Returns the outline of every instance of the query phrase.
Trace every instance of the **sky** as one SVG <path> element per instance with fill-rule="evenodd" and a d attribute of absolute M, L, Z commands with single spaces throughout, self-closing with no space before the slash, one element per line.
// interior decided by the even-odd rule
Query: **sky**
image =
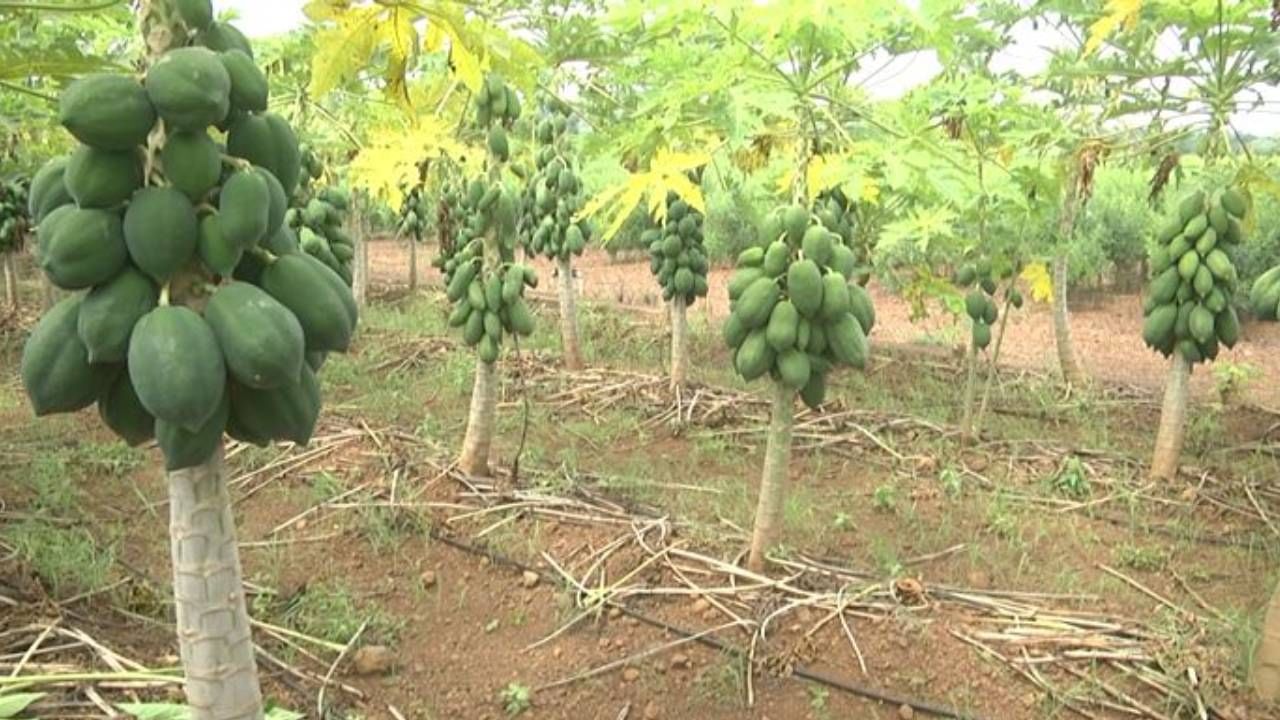
<path fill-rule="evenodd" d="M 924 51 L 893 57 L 874 58 L 853 78 L 871 97 L 882 99 L 898 98 L 912 88 L 929 81 L 941 68 L 933 51 Z M 304 0 L 220 0 L 217 7 L 233 10 L 240 18 L 234 23 L 251 38 L 273 35 L 301 27 L 306 21 L 302 11 Z M 1025 74 L 1036 74 L 1049 60 L 1049 48 L 1058 40 L 1043 30 L 1018 34 L 1017 40 L 993 59 L 993 70 L 999 71 L 1014 68 Z M 1241 132 L 1257 135 L 1276 135 L 1276 115 L 1271 112 L 1241 113 L 1233 119 Z M 1280 89 L 1269 87 L 1262 90 L 1268 102 L 1280 104 Z M 904 0 L 905 4 L 913 7 L 918 0 Z"/>

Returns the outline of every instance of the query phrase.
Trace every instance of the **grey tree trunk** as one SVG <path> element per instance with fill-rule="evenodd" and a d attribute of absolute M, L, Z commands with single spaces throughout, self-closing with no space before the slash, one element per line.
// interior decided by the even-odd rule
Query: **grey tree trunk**
<path fill-rule="evenodd" d="M 1173 480 L 1177 474 L 1180 456 L 1184 441 L 1186 413 L 1188 401 L 1188 390 L 1191 366 L 1179 351 L 1175 351 L 1170 362 L 1170 370 L 1164 396 L 1158 433 L 1156 440 L 1150 475 L 1152 479 Z"/>
<path fill-rule="evenodd" d="M 795 391 L 779 383 L 773 383 L 773 396 L 770 425 L 768 433 L 766 453 L 747 566 L 752 572 L 763 572 L 767 552 L 775 544 L 781 534 L 789 469 L 794 411 Z"/>
<path fill-rule="evenodd" d="M 352 290 L 357 306 L 362 308 L 366 305 L 369 279 L 369 266 L 367 242 L 368 236 L 365 225 L 363 204 L 357 200 L 352 205 L 352 211 L 349 222 L 350 232 L 354 246 L 354 252 L 352 272 L 353 276 Z"/>
<path fill-rule="evenodd" d="M 221 445 L 205 464 L 167 474 L 171 514 L 170 529 L 178 639 L 186 679 L 185 692 L 193 720 L 260 720 L 264 712 L 245 598 L 232 509 L 227 489 Z"/>
<path fill-rule="evenodd" d="M 973 429 L 974 407 L 978 357 L 978 348 L 971 336 L 969 340 L 966 356 L 967 369 L 963 400 L 961 427 L 961 439 L 963 443 L 967 444 L 973 440 L 974 433 Z"/>
<path fill-rule="evenodd" d="M 476 363 L 476 371 L 466 432 L 459 464 L 461 471 L 471 476 L 480 477 L 489 477 L 489 459 L 496 418 L 497 382 L 496 364 L 486 363 L 477 358 Z"/>
<path fill-rule="evenodd" d="M 1007 324 L 1012 307 L 1012 303 L 1006 299 L 999 324 L 998 334 L 996 338 L 994 351 L 990 360 L 976 419 L 974 423 L 975 435 L 981 434 L 990 397 L 990 392 L 995 379 L 999 371 L 998 365 L 1007 328 Z"/>
<path fill-rule="evenodd" d="M 1277 586 L 1272 594 L 1261 630 L 1261 637 L 1253 659 L 1251 682 L 1255 693 L 1262 700 L 1268 702 L 1280 702 L 1280 586 Z"/>
<path fill-rule="evenodd" d="M 409 249 L 409 289 L 411 293 L 416 292 L 418 284 L 418 273 L 417 252 L 419 239 L 415 236 L 408 237 Z"/>
<path fill-rule="evenodd" d="M 1064 380 L 1069 384 L 1081 384 L 1084 380 L 1084 375 L 1075 357 L 1071 331 L 1068 304 L 1069 261 L 1065 250 L 1060 249 L 1053 259 L 1052 277 L 1053 283 L 1053 302 L 1052 309 L 1055 341 L 1060 367 Z"/>
<path fill-rule="evenodd" d="M 5 284 L 5 297 L 7 305 L 11 308 L 17 308 L 19 303 L 18 298 L 18 278 L 15 258 L 13 253 L 5 253 L 3 256 L 3 272 Z"/>
<path fill-rule="evenodd" d="M 557 258 L 558 287 L 560 314 L 560 324 L 565 368 L 571 370 L 579 370 L 584 366 L 580 347 L 573 272 L 569 257 Z"/>
<path fill-rule="evenodd" d="M 671 338 L 671 355 L 670 382 L 673 389 L 683 388 L 686 384 L 688 377 L 688 332 L 687 309 L 684 297 L 677 294 L 670 303 Z"/>

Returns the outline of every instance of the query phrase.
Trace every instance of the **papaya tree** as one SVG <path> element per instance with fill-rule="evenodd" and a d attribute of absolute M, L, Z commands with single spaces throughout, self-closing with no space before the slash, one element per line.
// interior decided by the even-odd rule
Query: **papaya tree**
<path fill-rule="evenodd" d="M 0 264 L 2 264 L 5 287 L 5 302 L 11 308 L 18 307 L 18 278 L 15 257 L 23 248 L 30 224 L 28 204 L 28 182 L 22 177 L 5 180 L 0 178 Z"/>
<path fill-rule="evenodd" d="M 1260 638 L 1254 654 L 1250 680 L 1256 694 L 1265 701 L 1274 702 L 1280 699 L 1280 586 L 1274 588 L 1264 617 Z M 1255 318 L 1270 322 L 1280 319 L 1280 265 L 1261 273 L 1252 286 L 1249 295 L 1249 307 Z"/>
<path fill-rule="evenodd" d="M 399 212 L 398 235 L 405 236 L 409 249 L 409 289 L 411 293 L 416 292 L 418 283 L 417 250 L 428 224 L 429 210 L 424 183 L 420 181 L 409 189 L 405 194 Z"/>
<path fill-rule="evenodd" d="M 663 299 L 668 304 L 671 333 L 670 380 L 673 389 L 680 389 L 687 383 L 689 359 L 688 325 L 687 312 L 697 299 L 707 295 L 708 287 L 707 275 L 709 264 L 703 241 L 704 215 L 686 202 L 675 192 L 668 192 L 663 203 L 663 212 L 660 222 L 660 229 L 651 229 L 642 234 L 642 241 L 646 243 L 650 254 L 650 268 L 661 288 Z M 701 172 L 694 170 L 687 174 L 689 183 L 695 186 L 699 184 Z"/>
<path fill-rule="evenodd" d="M 168 484 L 177 632 L 191 716 L 197 720 L 263 717 L 263 708 L 223 460 L 223 435 L 261 445 L 276 441 L 309 442 L 322 403 L 315 372 L 327 352 L 347 349 L 356 321 L 355 305 L 344 281 L 327 266 L 302 252 L 280 250 L 288 196 L 298 183 L 301 161 L 297 140 L 287 122 L 267 111 L 268 87 L 247 40 L 233 25 L 215 21 L 209 0 L 143 0 L 136 13 L 146 50 L 144 77 L 103 73 L 86 75 L 67 86 L 59 101 L 58 121 L 79 144 L 69 157 L 52 160 L 33 180 L 30 203 L 38 217 L 39 266 L 55 285 L 70 293 L 42 317 L 25 344 L 21 366 L 22 382 L 37 416 L 78 410 L 96 403 L 103 422 L 124 441 L 137 446 L 154 438 L 162 451 Z M 225 132 L 225 148 L 213 139 Z"/>
<path fill-rule="evenodd" d="M 541 102 L 541 113 L 533 129 L 538 145 L 535 157 L 535 172 L 527 183 L 523 198 L 524 211 L 521 220 L 521 238 L 526 251 L 532 256 L 542 255 L 556 262 L 562 348 L 564 364 L 570 370 L 582 369 L 583 364 L 579 335 L 572 257 L 581 255 L 593 236 L 589 222 L 576 217 L 584 205 L 580 171 L 567 134 L 571 118 L 568 106 L 552 96 Z"/>
<path fill-rule="evenodd" d="M 476 349 L 476 370 L 465 437 L 459 462 L 462 471 L 474 476 L 487 477 L 496 417 L 497 391 L 497 362 L 501 353 L 503 340 L 531 334 L 534 320 L 523 296 L 526 285 L 536 285 L 537 278 L 532 268 L 514 261 L 520 200 L 507 181 L 510 150 L 507 131 L 521 114 L 517 93 L 498 74 L 489 74 L 474 101 L 474 126 L 486 135 L 487 154 L 485 175 L 470 180 L 463 205 L 464 216 L 455 252 L 446 265 L 448 299 L 455 304 L 448 323 L 462 330 L 464 343 Z"/>

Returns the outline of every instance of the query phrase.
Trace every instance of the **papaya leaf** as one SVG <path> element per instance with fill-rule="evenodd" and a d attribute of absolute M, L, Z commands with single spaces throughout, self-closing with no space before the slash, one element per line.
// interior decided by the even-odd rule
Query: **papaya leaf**
<path fill-rule="evenodd" d="M 1091 25 L 1089 29 L 1089 35 L 1084 47 L 1084 52 L 1086 56 L 1095 52 L 1112 34 L 1122 29 L 1132 29 L 1137 23 L 1138 17 L 1143 5 L 1143 0 L 1108 0 L 1105 10 L 1104 15 Z"/>
<path fill-rule="evenodd" d="M 16 694 L 0 694 L 0 720 L 16 719 L 33 704 L 44 697 L 46 693 L 18 693 Z"/>
<path fill-rule="evenodd" d="M 1039 302 L 1047 302 L 1051 300 L 1053 291 L 1053 282 L 1047 266 L 1044 262 L 1029 263 L 1023 270 L 1020 277 L 1027 284 L 1032 299 Z"/>

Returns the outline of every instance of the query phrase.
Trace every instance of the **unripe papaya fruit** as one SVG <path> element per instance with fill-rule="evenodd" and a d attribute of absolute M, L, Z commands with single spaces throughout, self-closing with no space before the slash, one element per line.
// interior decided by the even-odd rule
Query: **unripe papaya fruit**
<path fill-rule="evenodd" d="M 196 250 L 198 242 L 198 223 L 194 207 L 186 195 L 172 187 L 145 187 L 135 193 L 124 216 L 124 238 L 134 264 L 159 284 L 165 283 L 176 272 L 188 262 Z"/>
<path fill-rule="evenodd" d="M 213 332 L 203 318 L 189 308 L 178 306 L 163 306 L 153 310 L 138 321 L 131 335 L 128 354 L 128 369 L 135 389 L 144 407 L 155 417 L 190 431 L 197 431 L 217 409 L 225 388 L 226 370 L 221 349 Z"/>
<path fill-rule="evenodd" d="M 67 191 L 81 208 L 112 208 L 126 201 L 142 184 L 142 166 L 137 150 L 113 151 L 101 150 L 84 144 L 73 153 L 67 165 L 64 178 Z"/>
<path fill-rule="evenodd" d="M 296 136 L 286 121 L 274 113 L 267 112 L 259 114 L 248 113 L 233 124 L 228 133 L 227 143 L 228 153 L 247 160 L 270 171 L 278 179 L 287 197 L 291 195 L 297 187 L 301 169 L 301 157 Z"/>
<path fill-rule="evenodd" d="M 68 212 L 46 244 L 42 238 L 40 265 L 55 286 L 69 290 L 82 289 L 108 281 L 124 267 L 128 260 L 120 218 L 117 212 L 93 209 L 75 209 Z"/>
<path fill-rule="evenodd" d="M 357 320 L 356 306 L 350 290 L 339 276 L 318 260 L 304 253 L 299 253 L 279 257 L 264 270 L 261 277 L 261 287 L 293 312 L 303 329 L 307 351 L 345 351 L 349 345 Z"/>
<path fill-rule="evenodd" d="M 198 32 L 207 30 L 213 23 L 213 12 L 211 0 L 173 0 L 179 16 L 187 27 Z"/>
<path fill-rule="evenodd" d="M 811 366 L 811 370 L 808 383 L 801 389 L 800 394 L 801 398 L 807 407 L 815 411 L 819 411 L 825 400 L 826 388 L 826 377 L 825 373 L 813 371 Z"/>
<path fill-rule="evenodd" d="M 154 437 L 155 420 L 142 405 L 134 389 L 128 373 L 121 370 L 107 387 L 97 402 L 100 417 L 106 425 L 130 446 L 138 446 Z"/>
<path fill-rule="evenodd" d="M 762 376 L 770 370 L 775 358 L 775 353 L 768 344 L 763 327 L 750 332 L 740 345 L 735 355 L 735 367 L 744 380 L 750 382 Z"/>
<path fill-rule="evenodd" d="M 868 352 L 867 341 L 860 325 L 851 313 L 846 313 L 838 317 L 829 325 L 826 340 L 836 359 L 843 363 L 859 369 L 865 369 Z"/>
<path fill-rule="evenodd" d="M 124 74 L 87 74 L 68 85 L 59 98 L 59 121 L 74 136 L 83 143 L 108 151 L 134 150 L 138 146 L 144 144 L 156 120 L 156 113 L 143 86 L 131 77 Z"/>
<path fill-rule="evenodd" d="M 802 317 L 811 319 L 816 317 L 823 306 L 824 280 L 819 266 L 812 260 L 806 258 L 791 265 L 787 273 L 787 288 L 789 297 Z"/>
<path fill-rule="evenodd" d="M 746 327 L 753 330 L 764 326 L 768 321 L 780 295 L 780 290 L 775 280 L 769 277 L 761 277 L 752 282 L 743 292 L 737 302 L 736 311 Z"/>
<path fill-rule="evenodd" d="M 241 50 L 252 58 L 254 54 L 251 45 L 245 36 L 233 25 L 223 22 L 213 22 L 196 36 L 195 40 L 197 44 L 216 52 L 223 52 L 235 49 Z"/>
<path fill-rule="evenodd" d="M 51 211 L 74 201 L 66 187 L 64 180 L 69 160 L 68 156 L 59 156 L 50 160 L 43 165 L 32 178 L 29 189 L 28 204 L 28 213 L 32 222 L 38 225 Z"/>
<path fill-rule="evenodd" d="M 178 131 L 168 135 L 161 153 L 161 162 L 166 177 L 172 185 L 183 192 L 194 202 L 198 203 L 217 185 L 222 173 L 222 152 L 205 131 Z"/>
<path fill-rule="evenodd" d="M 829 322 L 851 311 L 851 303 L 848 282 L 843 276 L 837 273 L 829 272 L 823 278 L 823 292 L 822 303 L 819 313 L 820 318 Z"/>
<path fill-rule="evenodd" d="M 35 327 L 24 346 L 20 368 L 22 383 L 37 416 L 76 411 L 91 405 L 98 397 L 119 367 L 112 365 L 90 363 L 86 349 L 79 339 L 77 333 L 78 315 L 82 300 L 81 295 L 72 295 L 62 300 L 46 313 Z"/>
<path fill-rule="evenodd" d="M 248 388 L 235 381 L 229 383 L 230 410 L 236 426 L 251 436 L 271 440 L 286 440 L 305 446 L 313 435 L 321 406 L 321 391 L 314 372 L 303 362 L 299 377 L 294 382 L 268 390 Z"/>
<path fill-rule="evenodd" d="M 810 362 L 807 354 L 793 347 L 782 351 L 777 355 L 776 363 L 779 376 L 783 385 L 797 391 L 801 390 L 809 383 L 811 372 Z"/>
<path fill-rule="evenodd" d="M 858 321 L 865 334 L 869 335 L 874 328 L 876 316 L 872 299 L 865 289 L 857 285 L 849 285 L 848 289 L 850 300 L 850 310 Z"/>
<path fill-rule="evenodd" d="M 250 284 L 237 281 L 221 285 L 205 306 L 204 317 L 221 347 L 227 368 L 235 380 L 246 387 L 258 389 L 272 389 L 297 382 L 303 365 L 305 340 L 301 326 L 293 313 L 263 290 Z"/>
<path fill-rule="evenodd" d="M 268 185 L 263 175 L 253 171 L 236 171 L 224 182 L 219 198 L 219 216 L 223 235 L 230 241 L 246 249 L 255 246 L 266 236 L 271 218 L 271 197 Z"/>
<path fill-rule="evenodd" d="M 96 287 L 85 296 L 80 308 L 77 327 L 78 336 L 88 352 L 89 361 L 95 363 L 117 363 L 125 361 L 131 334 L 137 321 L 156 307 L 159 291 L 149 278 L 135 268 L 127 266 L 112 279 Z"/>
<path fill-rule="evenodd" d="M 807 209 L 799 205 L 790 205 L 782 212 L 782 225 L 787 237 L 787 241 L 798 246 L 802 243 L 804 235 L 810 224 L 810 214 Z"/>
<path fill-rule="evenodd" d="M 1220 200 L 1223 208 L 1229 213 L 1236 218 L 1243 218 L 1247 211 L 1247 204 L 1244 196 L 1237 188 L 1227 188 L 1223 193 Z"/>
<path fill-rule="evenodd" d="M 150 68 L 145 79 L 145 88 L 153 106 L 169 128 L 196 131 L 220 123 L 227 116 L 230 106 L 231 80 L 217 53 L 202 47 L 185 47 L 167 51 Z"/>
<path fill-rule="evenodd" d="M 1228 348 L 1233 348 L 1238 342 L 1240 338 L 1240 328 L 1239 321 L 1234 308 L 1229 305 L 1215 316 L 1215 333 L 1218 340 Z"/>
<path fill-rule="evenodd" d="M 193 431 L 159 419 L 155 419 L 155 436 L 165 458 L 165 470 L 171 472 L 203 464 L 208 461 L 216 450 L 229 423 L 229 393 L 224 390 L 215 410 L 205 422 Z M 244 436 L 237 439 L 247 440 Z"/>
<path fill-rule="evenodd" d="M 266 110 L 268 98 L 268 85 L 266 77 L 248 54 L 238 48 L 219 53 L 219 58 L 227 72 L 230 82 L 229 100 L 232 109 L 247 112 L 260 112 Z"/>
<path fill-rule="evenodd" d="M 1143 340 L 1151 348 L 1158 349 L 1165 345 L 1174 334 L 1175 326 L 1179 311 L 1178 305 L 1171 303 L 1156 306 L 1145 320 L 1143 327 Z"/>
<path fill-rule="evenodd" d="M 802 241 L 802 249 L 805 257 L 812 260 L 820 266 L 826 266 L 830 264 L 834 248 L 834 244 L 831 233 L 819 224 L 807 228 Z"/>
<path fill-rule="evenodd" d="M 766 340 L 775 351 L 780 353 L 797 345 L 800 316 L 792 302 L 784 299 L 780 301 L 774 306 L 766 327 Z"/>

